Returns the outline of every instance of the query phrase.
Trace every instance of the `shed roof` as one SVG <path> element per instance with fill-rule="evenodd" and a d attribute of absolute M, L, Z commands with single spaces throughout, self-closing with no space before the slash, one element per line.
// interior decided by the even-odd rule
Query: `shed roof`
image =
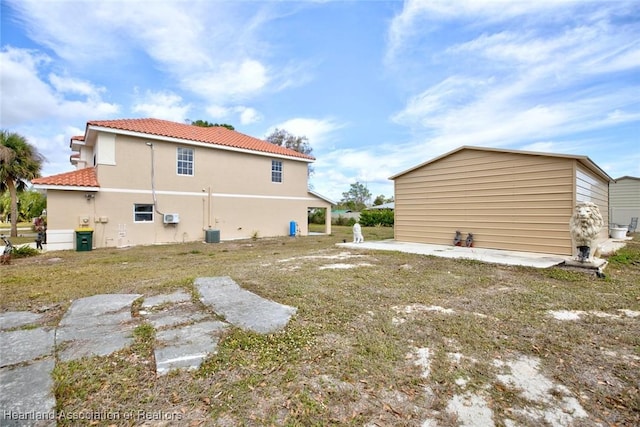
<path fill-rule="evenodd" d="M 236 149 L 266 153 L 300 159 L 308 162 L 315 160 L 315 158 L 288 148 L 276 145 L 260 139 L 220 126 L 204 127 L 151 118 L 141 118 L 137 119 L 126 119 L 91 121 L 87 122 L 86 135 L 92 130 L 106 130 L 110 129 L 140 135 L 153 135 L 173 139 L 208 144 Z"/>
<path fill-rule="evenodd" d="M 627 176 L 623 176 L 615 179 L 616 182 L 622 180 L 631 180 L 640 181 L 640 177 Z"/>
<path fill-rule="evenodd" d="M 388 178 L 392 180 L 429 164 L 434 163 L 444 158 L 463 150 L 472 150 L 505 153 L 510 153 L 528 155 L 553 157 L 577 160 L 583 164 L 586 167 L 608 182 L 613 181 L 613 179 L 588 157 L 579 155 L 563 154 L 537 152 L 520 150 L 503 149 L 472 146 L 461 146 L 461 147 L 422 163 Z"/>

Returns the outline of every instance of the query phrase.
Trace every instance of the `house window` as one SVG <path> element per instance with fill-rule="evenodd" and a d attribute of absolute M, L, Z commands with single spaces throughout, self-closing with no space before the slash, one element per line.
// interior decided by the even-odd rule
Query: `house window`
<path fill-rule="evenodd" d="M 272 182 L 279 183 L 283 182 L 282 181 L 283 166 L 281 161 L 272 160 L 272 165 L 271 176 Z"/>
<path fill-rule="evenodd" d="M 177 174 L 182 175 L 193 176 L 194 153 L 193 149 L 189 148 L 177 147 Z"/>
<path fill-rule="evenodd" d="M 153 216 L 154 208 L 153 210 L 154 204 L 134 204 L 134 222 L 153 222 Z"/>

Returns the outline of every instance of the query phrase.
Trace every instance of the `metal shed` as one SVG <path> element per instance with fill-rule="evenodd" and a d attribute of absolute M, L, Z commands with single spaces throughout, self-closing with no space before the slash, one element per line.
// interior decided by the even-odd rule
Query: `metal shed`
<path fill-rule="evenodd" d="M 618 178 L 610 185 L 610 219 L 611 223 L 623 226 L 627 226 L 631 223 L 631 219 L 640 217 L 640 177 L 625 176 Z"/>
<path fill-rule="evenodd" d="M 613 180 L 588 157 L 582 156 L 464 146 L 390 177 L 394 181 L 395 211 L 395 239 L 399 241 L 451 245 L 456 231 L 461 231 L 464 236 L 473 232 L 475 247 L 569 255 L 573 254 L 568 222 L 578 201 L 591 201 L 598 205 L 605 223 L 601 235 L 602 241 L 608 237 L 608 216 L 609 182 Z"/>

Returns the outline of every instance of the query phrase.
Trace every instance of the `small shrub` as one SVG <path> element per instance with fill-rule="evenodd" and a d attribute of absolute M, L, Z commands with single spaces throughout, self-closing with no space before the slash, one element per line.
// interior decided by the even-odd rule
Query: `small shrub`
<path fill-rule="evenodd" d="M 338 217 L 332 220 L 332 224 L 334 225 L 343 226 L 347 226 L 349 221 L 349 219 L 340 215 Z"/>
<path fill-rule="evenodd" d="M 368 210 L 362 211 L 360 217 L 360 221 L 361 225 L 369 227 L 378 226 L 392 227 L 394 224 L 394 211 L 389 209 L 383 209 L 379 210 Z"/>
<path fill-rule="evenodd" d="M 38 250 L 28 245 L 22 245 L 24 246 L 15 247 L 11 253 L 11 256 L 15 258 L 21 258 L 33 256 L 40 254 Z"/>

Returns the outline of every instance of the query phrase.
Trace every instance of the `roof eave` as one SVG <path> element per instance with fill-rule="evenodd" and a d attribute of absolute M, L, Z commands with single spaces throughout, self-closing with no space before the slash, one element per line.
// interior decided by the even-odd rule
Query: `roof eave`
<path fill-rule="evenodd" d="M 312 195 L 329 203 L 333 206 L 337 205 L 338 204 L 334 201 L 314 191 L 310 189 L 308 189 L 308 193 L 312 194 Z"/>
<path fill-rule="evenodd" d="M 247 149 L 220 144 L 192 140 L 148 133 L 126 130 L 95 125 L 87 123 L 87 132 L 92 131 L 110 133 L 130 136 L 160 141 L 165 141 L 207 148 L 213 148 L 230 151 L 258 155 L 268 157 L 272 157 L 293 160 L 308 163 L 313 163 L 316 159 L 310 156 L 301 157 L 263 151 Z"/>
<path fill-rule="evenodd" d="M 465 149 L 481 151 L 487 151 L 505 153 L 511 153 L 529 155 L 545 156 L 572 159 L 582 162 L 585 166 L 597 174 L 602 178 L 609 182 L 614 181 L 609 175 L 587 156 L 538 152 L 522 150 L 514 150 L 488 147 L 470 146 L 465 145 L 436 157 L 388 178 L 394 180 L 399 177 L 448 156 Z"/>

